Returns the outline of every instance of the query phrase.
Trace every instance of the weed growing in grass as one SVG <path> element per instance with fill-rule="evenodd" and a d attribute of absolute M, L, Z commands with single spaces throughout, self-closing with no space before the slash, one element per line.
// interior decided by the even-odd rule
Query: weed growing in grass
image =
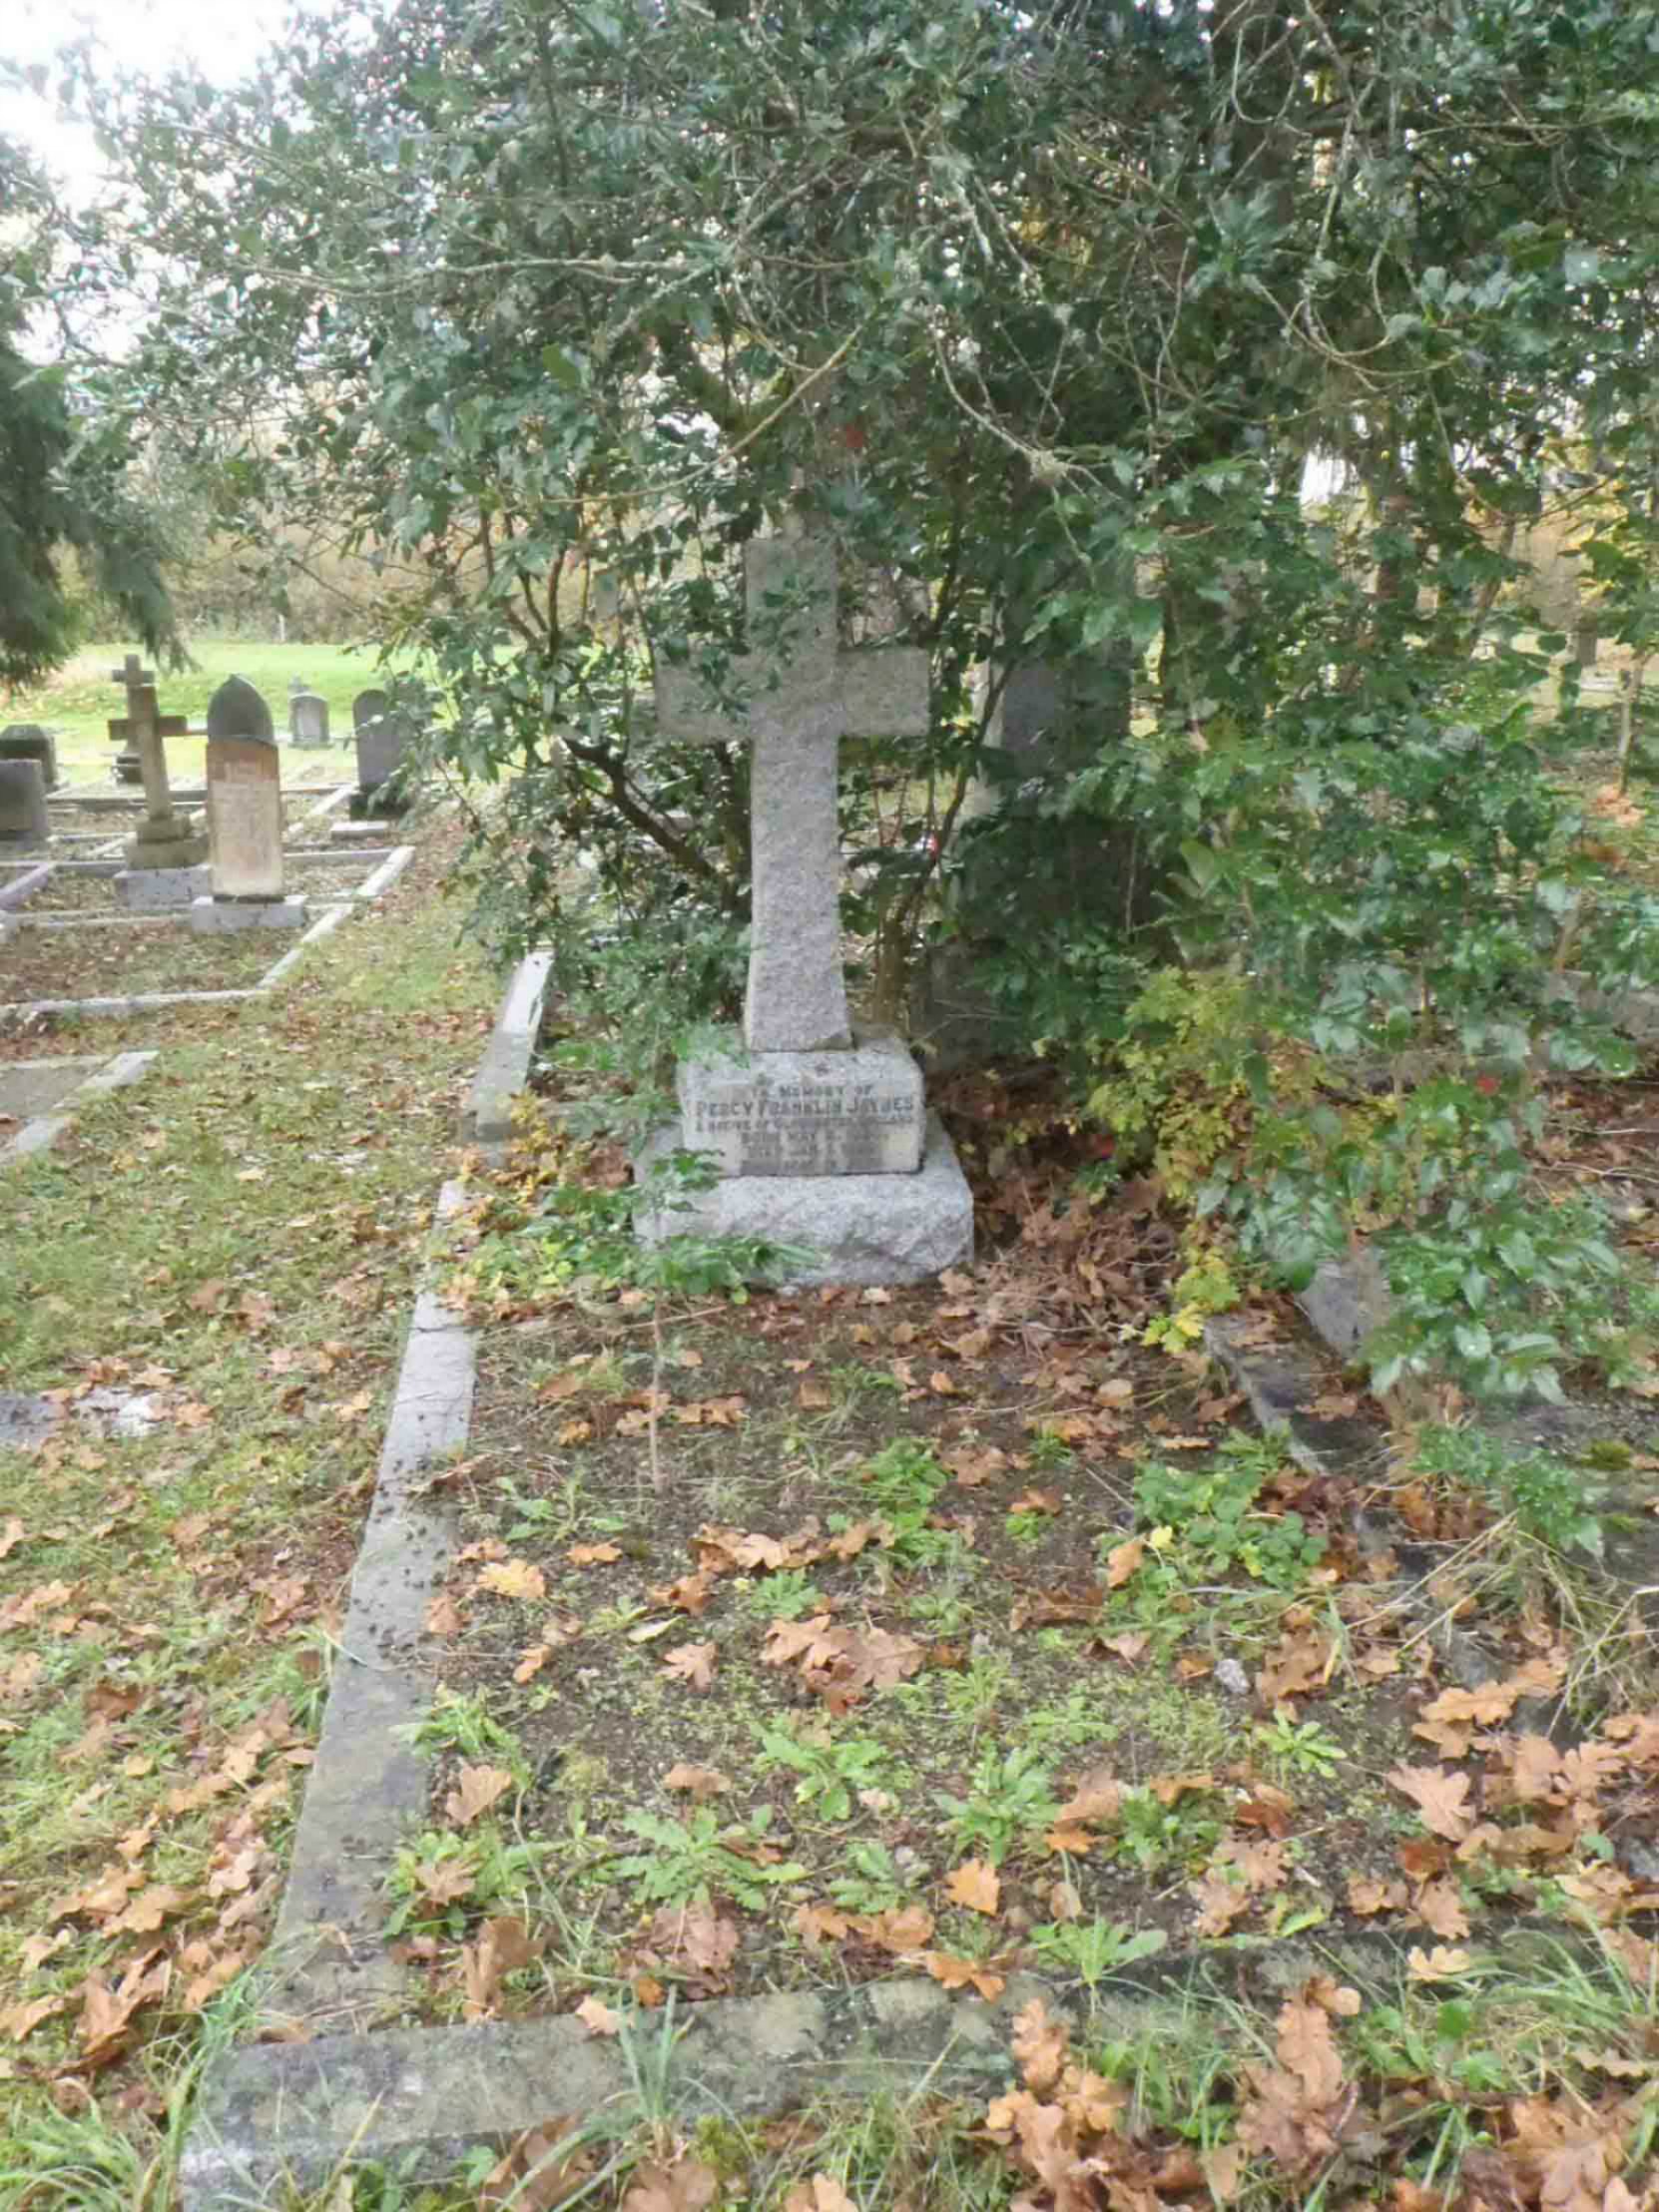
<path fill-rule="evenodd" d="M 1257 1725 L 1253 1736 L 1267 1756 L 1276 1776 L 1308 1776 L 1329 1779 L 1346 1756 L 1343 1745 L 1314 1720 L 1299 1724 L 1287 1713 L 1279 1712 L 1270 1723 Z"/>
<path fill-rule="evenodd" d="M 954 1846 L 963 1853 L 981 1852 L 994 1864 L 1000 1864 L 1019 1843 L 1052 1825 L 1060 1809 L 1053 1793 L 1053 1771 L 1034 1749 L 1017 1746 L 1007 1752 L 985 1751 L 974 1772 L 966 1799 L 940 1794 L 938 1801 Z"/>
<path fill-rule="evenodd" d="M 1099 1699 L 1086 1690 L 1076 1689 L 1032 1708 L 1023 1714 L 1020 1727 L 1027 1746 L 1037 1753 L 1058 1752 L 1087 1746 L 1108 1744 L 1120 1733 L 1118 1726 L 1103 1714 Z"/>
<path fill-rule="evenodd" d="M 1038 1427 L 1032 1436 L 1028 1455 L 1032 1469 L 1039 1472 L 1056 1472 L 1068 1469 L 1075 1464 L 1075 1451 L 1052 1427 Z"/>
<path fill-rule="evenodd" d="M 473 1761 L 497 1756 L 508 1762 L 520 1776 L 528 1772 L 523 1752 L 515 1736 L 490 1717 L 483 1693 L 459 1694 L 440 1684 L 429 1712 L 397 1731 L 415 1751 L 429 1755 L 448 1753 Z"/>
<path fill-rule="evenodd" d="M 580 1478 L 568 1477 L 558 1485 L 557 1496 L 522 1493 L 510 1475 L 501 1479 L 497 1487 L 504 1497 L 503 1511 L 514 1516 L 504 1530 L 504 1539 L 510 1544 L 537 1538 L 556 1544 L 568 1540 L 581 1523 L 582 1511 Z"/>
<path fill-rule="evenodd" d="M 821 1819 L 836 1824 L 850 1819 L 858 1793 L 883 1787 L 892 1778 L 883 1746 L 867 1738 L 831 1738 L 827 1732 L 755 1725 L 763 1749 L 755 1763 L 758 1773 L 786 1770 L 797 1777 L 794 1794 L 798 1802 L 812 1809 Z"/>
<path fill-rule="evenodd" d="M 386 1925 L 387 1935 L 397 1936 L 410 1929 L 461 1938 L 471 1918 L 487 1911 L 525 1907 L 550 1845 L 505 1836 L 496 1823 L 482 1822 L 464 1837 L 449 1830 L 427 1830 L 398 1848 L 385 1887 L 393 1906 Z"/>
<path fill-rule="evenodd" d="M 1012 1663 L 1003 1653 L 973 1653 L 964 1669 L 946 1678 L 943 1691 L 946 1706 L 952 1717 L 968 1726 L 976 1733 L 993 1719 L 999 1701 L 1006 1693 L 1012 1678 Z"/>
<path fill-rule="evenodd" d="M 618 1861 L 617 1874 L 636 1885 L 645 1903 L 674 1906 L 711 1902 L 715 1896 L 729 1897 L 748 1910 L 764 1910 L 772 1889 L 807 1880 L 809 1870 L 796 1862 L 765 1865 L 744 1857 L 729 1846 L 731 1837 L 751 1843 L 763 1842 L 770 1825 L 770 1809 L 762 1807 L 741 1830 L 723 1829 L 714 1811 L 701 1807 L 682 1822 L 641 1811 L 627 1817 L 623 1826 L 651 1848 Z"/>
<path fill-rule="evenodd" d="M 848 1845 L 842 1864 L 846 1871 L 834 1878 L 830 1885 L 830 1899 L 844 1910 L 872 1915 L 897 1910 L 910 1901 L 911 1891 L 893 1857 L 881 1842 L 862 1838 Z"/>
<path fill-rule="evenodd" d="M 1030 1945 L 1046 1962 L 1076 1976 L 1089 1988 L 1123 1966 L 1160 1952 L 1167 1946 L 1168 1935 L 1161 1929 L 1132 1930 L 1121 1924 L 1108 1923 L 1096 1917 L 1072 1922 L 1038 1925 L 1029 1932 Z"/>
<path fill-rule="evenodd" d="M 1296 1513 L 1270 1514 L 1256 1510 L 1261 1491 L 1283 1461 L 1275 1439 L 1235 1432 L 1224 1439 L 1210 1464 L 1183 1468 L 1162 1462 L 1144 1462 L 1137 1470 L 1134 1487 L 1138 1513 L 1144 1523 L 1172 1529 L 1198 1576 L 1217 1581 L 1241 1569 L 1252 1578 L 1287 1591 L 1298 1588 L 1323 1555 L 1326 1543 Z"/>
<path fill-rule="evenodd" d="M 952 1531 L 935 1529 L 928 1524 L 937 1499 L 951 1478 L 928 1445 L 915 1438 L 904 1436 L 895 1439 L 867 1462 L 861 1478 L 868 1501 L 890 1524 L 893 1539 L 886 1554 L 902 1570 L 943 1564 L 960 1545 Z"/>
<path fill-rule="evenodd" d="M 824 1592 L 813 1582 L 805 1569 L 789 1569 L 764 1576 L 742 1591 L 742 1597 L 746 1610 L 753 1616 L 766 1621 L 777 1618 L 788 1620 L 804 1618 L 823 1609 L 828 1602 Z"/>
<path fill-rule="evenodd" d="M 1122 1799 L 1116 1841 L 1117 1854 L 1149 1874 L 1174 1866 L 1199 1865 L 1221 1838 L 1223 1823 L 1185 1796 L 1167 1805 L 1150 1789 L 1136 1788 L 1125 1791 Z"/>
<path fill-rule="evenodd" d="M 1041 1542 L 1047 1530 L 1048 1518 L 1045 1514 L 1033 1511 L 1015 1511 L 1005 1516 L 1004 1527 L 1010 1540 L 1023 1546 L 1032 1547 Z"/>
<path fill-rule="evenodd" d="M 1419 1436 L 1415 1463 L 1419 1469 L 1474 1490 L 1502 1510 L 1511 1511 L 1522 1529 L 1560 1551 L 1581 1550 L 1599 1559 L 1604 1545 L 1600 1508 L 1607 1488 L 1591 1468 L 1543 1451 L 1519 1452 L 1498 1437 L 1479 1430 L 1438 1424 L 1426 1427 Z"/>

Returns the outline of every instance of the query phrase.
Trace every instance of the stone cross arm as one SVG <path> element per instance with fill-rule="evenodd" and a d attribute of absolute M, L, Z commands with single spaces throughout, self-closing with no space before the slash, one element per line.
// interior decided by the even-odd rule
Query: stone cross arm
<path fill-rule="evenodd" d="M 154 685 L 156 680 L 154 672 L 144 668 L 140 656 L 128 653 L 122 666 L 110 672 L 110 681 L 130 689 Z"/>
<path fill-rule="evenodd" d="M 655 689 L 660 736 L 698 743 L 750 743 L 754 750 L 751 778 L 752 927 L 745 1039 L 751 1052 L 840 1049 L 851 1043 L 840 954 L 837 749 L 840 736 L 924 736 L 929 724 L 929 663 L 925 651 L 900 645 L 843 653 L 836 636 L 836 569 L 833 548 L 821 538 L 752 540 L 744 552 L 751 635 L 777 621 L 777 642 L 758 645 L 729 665 L 729 680 L 743 704 L 724 707 L 697 670 L 659 665 Z"/>
<path fill-rule="evenodd" d="M 921 736 L 929 727 L 929 662 L 925 651 L 904 645 L 841 651 L 835 638 L 836 570 L 833 548 L 824 539 L 753 539 L 745 549 L 747 600 L 752 624 L 775 605 L 781 633 L 779 644 L 734 658 L 728 665 L 727 686 L 742 697 L 742 706 L 723 706 L 698 670 L 660 663 L 655 684 L 659 734 L 685 743 L 732 743 L 876 735 Z"/>

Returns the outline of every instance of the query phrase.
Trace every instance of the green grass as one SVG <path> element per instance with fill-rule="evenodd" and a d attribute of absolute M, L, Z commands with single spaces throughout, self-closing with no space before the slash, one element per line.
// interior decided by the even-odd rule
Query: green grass
<path fill-rule="evenodd" d="M 209 1958 L 233 1971 L 267 1928 L 325 1682 L 335 1611 L 355 1549 L 435 1191 L 449 1163 L 456 1102 L 482 1050 L 496 988 L 474 953 L 456 951 L 457 913 L 436 895 L 444 854 L 424 849 L 378 922 L 355 922 L 310 953 L 275 999 L 151 1034 L 165 1048 L 142 1087 L 95 1102 L 58 1146 L 6 1171 L 0 1222 L 0 1359 L 9 1388 L 78 1391 L 94 1382 L 153 1393 L 161 1421 L 145 1436 L 118 1435 L 72 1417 L 38 1453 L 0 1448 L 0 1607 L 14 1603 L 0 1640 L 0 2005 L 61 2000 L 35 2028 L 0 2040 L 0 2204 L 160 2209 L 196 2062 L 237 2006 L 240 1980 L 215 1995 L 199 1976 Z M 92 2105 L 54 2099 L 50 2067 L 80 2056 L 80 1992 L 89 1973 L 114 1984 L 134 1957 L 159 1944 L 176 1962 L 171 1988 L 137 2014 L 135 2048 L 92 2080 Z M 120 1858 L 123 1837 L 146 1884 L 162 1886 L 159 1928 L 117 1931 L 107 1906 L 69 1902 Z M 228 1824 L 247 1811 L 253 1884 L 272 1886 L 241 1927 L 224 1920 Z M 199 1803 L 188 1791 L 242 1738 L 253 1766 Z M 100 1047 L 114 1025 L 86 1024 L 71 1041 Z M 62 1938 L 33 1962 L 26 1945 L 46 1935 Z"/>
<path fill-rule="evenodd" d="M 317 769 L 331 775 L 351 764 L 351 702 L 358 692 L 386 681 L 371 648 L 213 639 L 194 642 L 190 649 L 197 667 L 178 673 L 158 670 L 158 698 L 163 714 L 184 714 L 194 726 L 202 725 L 212 693 L 233 673 L 242 676 L 264 694 L 279 737 L 286 731 L 289 682 L 297 677 L 328 702 L 331 746 L 294 753 L 284 763 L 289 781 Z M 108 676 L 134 648 L 132 640 L 91 643 L 43 685 L 0 702 L 0 722 L 38 722 L 57 733 L 60 767 L 70 782 L 108 773 L 112 752 L 106 722 L 125 713 L 124 695 Z M 170 771 L 181 781 L 202 775 L 203 740 L 190 737 L 168 741 Z"/>

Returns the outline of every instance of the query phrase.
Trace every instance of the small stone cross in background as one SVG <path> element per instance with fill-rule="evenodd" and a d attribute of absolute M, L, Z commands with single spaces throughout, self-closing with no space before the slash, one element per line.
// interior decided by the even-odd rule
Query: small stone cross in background
<path fill-rule="evenodd" d="M 175 813 L 168 777 L 163 738 L 187 733 L 188 725 L 184 716 L 161 716 L 157 703 L 154 672 L 144 668 L 138 655 L 128 654 L 122 666 L 110 672 L 110 680 L 126 689 L 127 717 L 109 722 L 109 737 L 131 746 L 137 758 L 146 801 L 146 816 L 128 852 L 129 866 L 154 868 L 187 866 L 205 857 L 207 844 L 190 817 Z"/>
<path fill-rule="evenodd" d="M 745 1035 L 750 1052 L 835 1050 L 852 1044 L 840 954 L 837 743 L 842 736 L 921 736 L 929 726 L 929 660 L 924 650 L 900 645 L 842 652 L 836 636 L 836 560 L 827 539 L 775 537 L 751 541 L 745 548 L 746 586 L 752 624 L 768 600 L 776 602 L 785 627 L 778 647 L 753 651 L 730 662 L 726 682 L 746 703 L 735 709 L 722 708 L 696 670 L 660 664 L 655 685 L 659 733 L 683 742 L 752 744 L 752 934 Z"/>

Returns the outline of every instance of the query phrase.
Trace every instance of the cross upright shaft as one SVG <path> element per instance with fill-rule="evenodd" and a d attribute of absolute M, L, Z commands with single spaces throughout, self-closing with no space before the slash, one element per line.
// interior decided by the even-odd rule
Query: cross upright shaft
<path fill-rule="evenodd" d="M 173 812 L 153 673 L 143 667 L 137 655 L 128 654 L 122 667 L 111 671 L 111 681 L 126 687 L 128 738 L 138 756 L 148 818 L 158 823 L 170 820 Z"/>
<path fill-rule="evenodd" d="M 851 1044 L 841 959 L 838 900 L 838 740 L 843 735 L 924 736 L 928 727 L 928 657 L 920 649 L 894 646 L 842 653 L 836 638 L 836 568 L 833 547 L 825 539 L 753 539 L 744 550 L 750 621 L 775 608 L 780 622 L 780 642 L 732 661 L 728 678 L 746 702 L 734 712 L 712 701 L 709 686 L 693 671 L 660 664 L 655 681 L 660 735 L 697 743 L 752 743 L 752 928 L 745 1034 L 751 1052 L 843 1049 Z"/>

